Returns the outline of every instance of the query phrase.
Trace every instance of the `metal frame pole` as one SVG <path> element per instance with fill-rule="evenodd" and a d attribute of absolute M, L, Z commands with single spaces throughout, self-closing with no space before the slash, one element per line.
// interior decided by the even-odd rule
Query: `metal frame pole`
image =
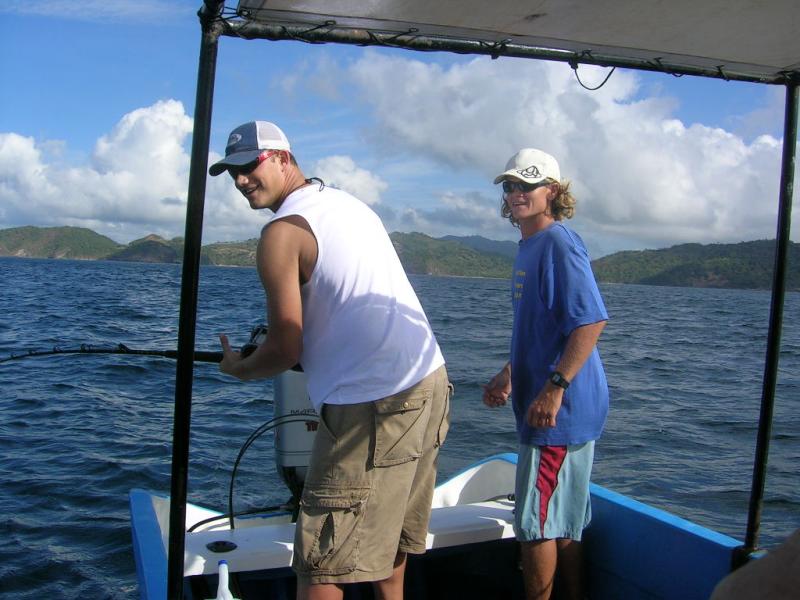
<path fill-rule="evenodd" d="M 186 503 L 187 491 L 196 316 L 204 205 L 210 138 L 210 130 L 218 41 L 221 29 L 219 19 L 223 6 L 223 0 L 207 0 L 198 13 L 202 28 L 202 36 L 198 72 L 185 230 L 185 237 L 181 289 L 173 432 L 167 586 L 167 597 L 171 600 L 181 600 L 183 596 Z"/>
<path fill-rule="evenodd" d="M 744 547 L 734 559 L 738 566 L 746 562 L 748 554 L 757 549 L 759 531 L 773 418 L 774 400 L 777 379 L 786 279 L 788 250 L 790 239 L 792 199 L 796 156 L 798 116 L 798 80 L 794 79 L 786 87 L 785 117 L 778 218 L 769 326 L 762 391 L 761 405 L 746 535 Z"/>

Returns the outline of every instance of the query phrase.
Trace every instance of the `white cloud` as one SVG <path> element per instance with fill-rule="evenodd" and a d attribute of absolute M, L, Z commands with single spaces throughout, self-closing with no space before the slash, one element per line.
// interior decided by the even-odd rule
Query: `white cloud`
<path fill-rule="evenodd" d="M 42 141 L 12 133 L 0 134 L 0 203 L 3 207 L 2 218 L 4 226 L 35 224 L 45 226 L 71 225 L 89 227 L 118 241 L 127 241 L 153 232 L 170 237 L 181 234 L 184 217 L 189 160 L 183 145 L 193 126 L 180 102 L 172 100 L 159 102 L 149 107 L 136 110 L 124 116 L 111 133 L 98 139 L 90 165 L 62 166 L 52 151 L 63 149 L 63 143 Z"/>
<path fill-rule="evenodd" d="M 635 73 L 617 70 L 602 89 L 592 92 L 581 89 L 566 65 L 523 60 L 478 58 L 448 66 L 370 52 L 352 66 L 351 77 L 357 87 L 356 96 L 372 110 L 374 121 L 372 140 L 399 155 L 410 153 L 436 161 L 445 169 L 482 173 L 488 183 L 514 151 L 526 145 L 545 149 L 558 157 L 565 177 L 572 180 L 579 201 L 578 216 L 585 238 L 620 237 L 619 247 L 626 247 L 625 238 L 636 245 L 660 246 L 689 241 L 730 242 L 774 236 L 780 154 L 780 142 L 764 134 L 750 142 L 728 131 L 697 125 L 686 127 L 670 115 L 676 103 L 667 97 L 633 101 L 639 85 Z M 601 80 L 606 70 L 581 66 L 582 80 Z"/>
<path fill-rule="evenodd" d="M 685 242 L 726 242 L 775 237 L 781 142 L 768 135 L 748 136 L 699 124 L 688 126 L 673 117 L 675 101 L 667 97 L 640 98 L 637 75 L 618 69 L 602 89 L 592 92 L 581 89 L 567 66 L 534 61 L 480 58 L 431 64 L 393 54 L 367 53 L 353 63 L 342 62 L 336 76 L 326 83 L 325 100 L 302 87 L 305 77 L 287 88 L 286 102 L 298 93 L 320 101 L 319 117 L 342 110 L 336 99 L 361 116 L 346 144 L 313 163 L 307 172 L 354 194 L 381 214 L 389 230 L 416 230 L 435 235 L 478 234 L 497 239 L 515 238 L 517 231 L 499 217 L 499 192 L 490 182 L 516 150 L 525 146 L 541 147 L 557 156 L 579 202 L 574 224 L 596 255 L 626 248 L 659 247 Z M 71 152 L 66 141 L 40 140 L 11 133 L 0 133 L 0 227 L 68 225 L 89 227 L 123 243 L 152 232 L 168 237 L 183 235 L 189 164 L 187 145 L 193 124 L 180 101 L 166 100 L 130 112 L 98 140 L 87 163 L 75 165 L 64 164 Z M 270 214 L 252 210 L 226 176 L 208 178 L 204 215 L 204 243 L 255 237 Z M 298 131 L 292 145 L 318 148 L 325 137 L 318 126 Z M 583 81 L 601 80 L 606 70 L 580 67 Z M 322 66 L 334 70 L 329 56 L 322 56 Z M 750 114 L 742 119 L 752 126 L 758 115 Z M 346 94 L 330 87 L 334 78 Z M 321 67 L 310 63 L 304 67 L 310 73 Z"/>
<path fill-rule="evenodd" d="M 500 240 L 518 238 L 518 234 L 507 221 L 500 216 L 500 197 L 491 197 L 472 191 L 458 193 L 446 192 L 437 198 L 433 206 L 429 208 L 406 208 L 395 211 L 384 211 L 381 215 L 388 229 L 393 230 L 424 232 L 435 237 L 447 235 L 480 235 L 487 238 Z"/>
<path fill-rule="evenodd" d="M 40 140 L 11 133 L 0 134 L 0 228 L 26 225 L 53 226 L 69 225 L 89 228 L 122 243 L 153 233 L 169 238 L 184 235 L 189 167 L 189 156 L 185 147 L 192 130 L 192 122 L 180 101 L 166 100 L 131 112 L 123 116 L 111 131 L 98 139 L 88 165 L 62 166 L 60 159 L 66 145 L 61 141 Z M 204 243 L 255 238 L 271 213 L 252 210 L 227 176 L 208 177 L 204 209 Z M 360 167 L 348 156 L 332 156 L 318 161 L 314 172 L 331 184 L 351 192 L 368 204 L 377 204 L 388 185 L 381 178 Z M 221 157 L 212 152 L 209 161 L 214 162 Z"/>
<path fill-rule="evenodd" d="M 336 155 L 321 159 L 314 165 L 313 172 L 327 184 L 346 191 L 370 206 L 380 203 L 382 194 L 388 187 L 387 183 L 378 176 L 365 169 L 358 167 L 350 156 Z"/>

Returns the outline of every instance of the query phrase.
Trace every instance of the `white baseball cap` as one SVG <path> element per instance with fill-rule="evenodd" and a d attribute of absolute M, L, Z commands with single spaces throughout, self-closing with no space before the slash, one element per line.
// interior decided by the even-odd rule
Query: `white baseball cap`
<path fill-rule="evenodd" d="M 559 166 L 555 158 L 541 150 L 530 148 L 524 148 L 511 157 L 507 163 L 504 171 L 493 180 L 495 185 L 508 178 L 513 178 L 527 183 L 534 184 L 549 178 L 560 182 L 560 171 Z"/>

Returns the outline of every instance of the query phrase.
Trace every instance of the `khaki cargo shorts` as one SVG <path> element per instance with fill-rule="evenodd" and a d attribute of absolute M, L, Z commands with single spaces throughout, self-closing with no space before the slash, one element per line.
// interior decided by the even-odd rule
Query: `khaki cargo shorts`
<path fill-rule="evenodd" d="M 293 569 L 307 584 L 377 581 L 390 577 L 397 551 L 415 554 L 424 553 L 436 475 L 438 453 L 449 429 L 449 407 L 452 388 L 443 366 L 409 389 L 381 400 L 351 405 L 323 405 L 298 517 L 294 546 Z"/>

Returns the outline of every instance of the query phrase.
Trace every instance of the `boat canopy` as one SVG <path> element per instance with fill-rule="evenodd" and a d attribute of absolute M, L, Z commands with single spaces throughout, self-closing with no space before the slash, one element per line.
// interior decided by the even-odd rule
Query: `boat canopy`
<path fill-rule="evenodd" d="M 653 0 L 541 0 L 530 2 L 515 0 L 371 0 L 240 0 L 236 14 L 243 21 L 290 27 L 356 29 L 406 38 L 423 37 L 476 42 L 489 48 L 522 47 L 548 50 L 566 60 L 573 57 L 592 58 L 600 62 L 681 73 L 716 74 L 721 78 L 746 79 L 768 83 L 783 83 L 787 77 L 800 71 L 800 13 L 796 0 Z"/>

